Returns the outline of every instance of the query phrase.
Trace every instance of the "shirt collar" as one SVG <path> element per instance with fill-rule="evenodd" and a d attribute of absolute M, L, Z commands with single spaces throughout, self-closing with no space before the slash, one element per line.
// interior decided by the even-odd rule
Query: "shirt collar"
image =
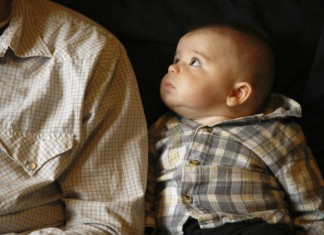
<path fill-rule="evenodd" d="M 12 11 L 10 23 L 6 30 L 3 34 L 0 41 L 0 56 L 3 56 L 9 47 L 13 51 L 15 55 L 22 58 L 38 56 L 51 57 L 52 55 L 48 47 L 44 42 L 41 37 L 34 22 L 38 22 L 33 17 L 32 7 L 29 0 L 12 0 Z"/>

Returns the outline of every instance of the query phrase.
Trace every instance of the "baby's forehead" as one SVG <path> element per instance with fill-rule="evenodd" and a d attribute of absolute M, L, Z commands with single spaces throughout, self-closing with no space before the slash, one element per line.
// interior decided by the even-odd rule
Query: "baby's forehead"
<path fill-rule="evenodd" d="M 234 29 L 222 27 L 207 27 L 203 28 L 200 28 L 189 32 L 180 38 L 179 44 L 188 41 L 192 41 L 189 39 L 197 40 L 199 44 L 200 39 L 202 43 L 206 41 L 207 41 L 212 44 L 214 43 L 227 45 L 231 47 L 236 47 L 238 48 L 243 47 L 244 49 L 245 44 L 249 43 L 249 40 L 247 35 Z"/>
<path fill-rule="evenodd" d="M 243 35 L 244 33 L 234 28 L 222 26 L 207 26 L 205 27 L 197 28 L 190 31 L 185 35 L 201 34 L 205 34 L 208 33 L 215 34 L 226 37 L 231 36 L 235 37 L 236 36 Z"/>
<path fill-rule="evenodd" d="M 206 40 L 213 40 L 218 41 L 219 39 L 223 40 L 224 39 L 228 39 L 229 37 L 228 33 L 222 32 L 221 30 L 210 28 L 201 28 L 187 33 L 181 37 L 179 42 L 186 41 L 189 39 L 205 41 Z"/>
<path fill-rule="evenodd" d="M 202 48 L 207 47 L 207 50 L 211 50 L 210 52 L 216 51 L 219 52 L 225 51 L 229 52 L 231 51 L 235 51 L 237 47 L 243 46 L 239 39 L 235 39 L 236 35 L 231 35 L 230 33 L 224 32 L 220 29 L 221 30 L 210 28 L 202 28 L 189 32 L 180 38 L 177 48 L 184 48 L 186 49 L 194 47 Z"/>

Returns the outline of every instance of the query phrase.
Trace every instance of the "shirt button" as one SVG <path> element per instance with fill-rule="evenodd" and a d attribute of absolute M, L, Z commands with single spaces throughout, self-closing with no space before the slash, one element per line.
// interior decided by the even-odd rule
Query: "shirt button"
<path fill-rule="evenodd" d="M 33 162 L 28 162 L 26 165 L 27 169 L 31 171 L 33 171 L 37 168 L 37 164 Z"/>
<path fill-rule="evenodd" d="M 207 126 L 202 129 L 207 132 L 212 132 L 212 128 L 208 126 Z"/>
<path fill-rule="evenodd" d="M 191 159 L 190 161 L 189 159 L 189 164 L 192 166 L 196 166 L 200 165 L 200 161 Z"/>
<path fill-rule="evenodd" d="M 193 200 L 192 195 L 186 194 L 188 195 L 183 195 L 182 197 L 182 201 L 185 203 L 192 204 L 193 202 Z"/>

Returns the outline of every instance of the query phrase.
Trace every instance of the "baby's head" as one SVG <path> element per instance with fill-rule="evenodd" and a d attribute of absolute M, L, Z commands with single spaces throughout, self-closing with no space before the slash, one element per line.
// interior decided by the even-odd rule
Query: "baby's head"
<path fill-rule="evenodd" d="M 232 26 L 222 24 L 220 25 L 211 25 L 200 27 L 190 31 L 181 38 L 178 44 L 173 64 L 169 66 L 168 72 L 162 80 L 160 91 L 163 102 L 172 110 L 180 115 L 204 124 L 210 124 L 218 121 L 251 115 L 257 113 L 270 92 L 272 86 L 274 74 L 274 59 L 270 47 L 257 35 L 247 30 Z"/>

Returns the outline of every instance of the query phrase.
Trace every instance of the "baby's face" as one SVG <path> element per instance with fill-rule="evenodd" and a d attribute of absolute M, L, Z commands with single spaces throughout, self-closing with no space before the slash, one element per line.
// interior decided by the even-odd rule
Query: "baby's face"
<path fill-rule="evenodd" d="M 238 61 L 234 55 L 232 42 L 227 38 L 212 30 L 200 30 L 188 34 L 182 37 L 178 44 L 173 64 L 169 66 L 168 73 L 162 78 L 160 90 L 162 100 L 169 108 L 182 116 L 193 119 L 201 116 L 216 115 L 222 115 L 222 112 L 226 105 L 226 99 L 232 89 L 238 70 Z"/>

